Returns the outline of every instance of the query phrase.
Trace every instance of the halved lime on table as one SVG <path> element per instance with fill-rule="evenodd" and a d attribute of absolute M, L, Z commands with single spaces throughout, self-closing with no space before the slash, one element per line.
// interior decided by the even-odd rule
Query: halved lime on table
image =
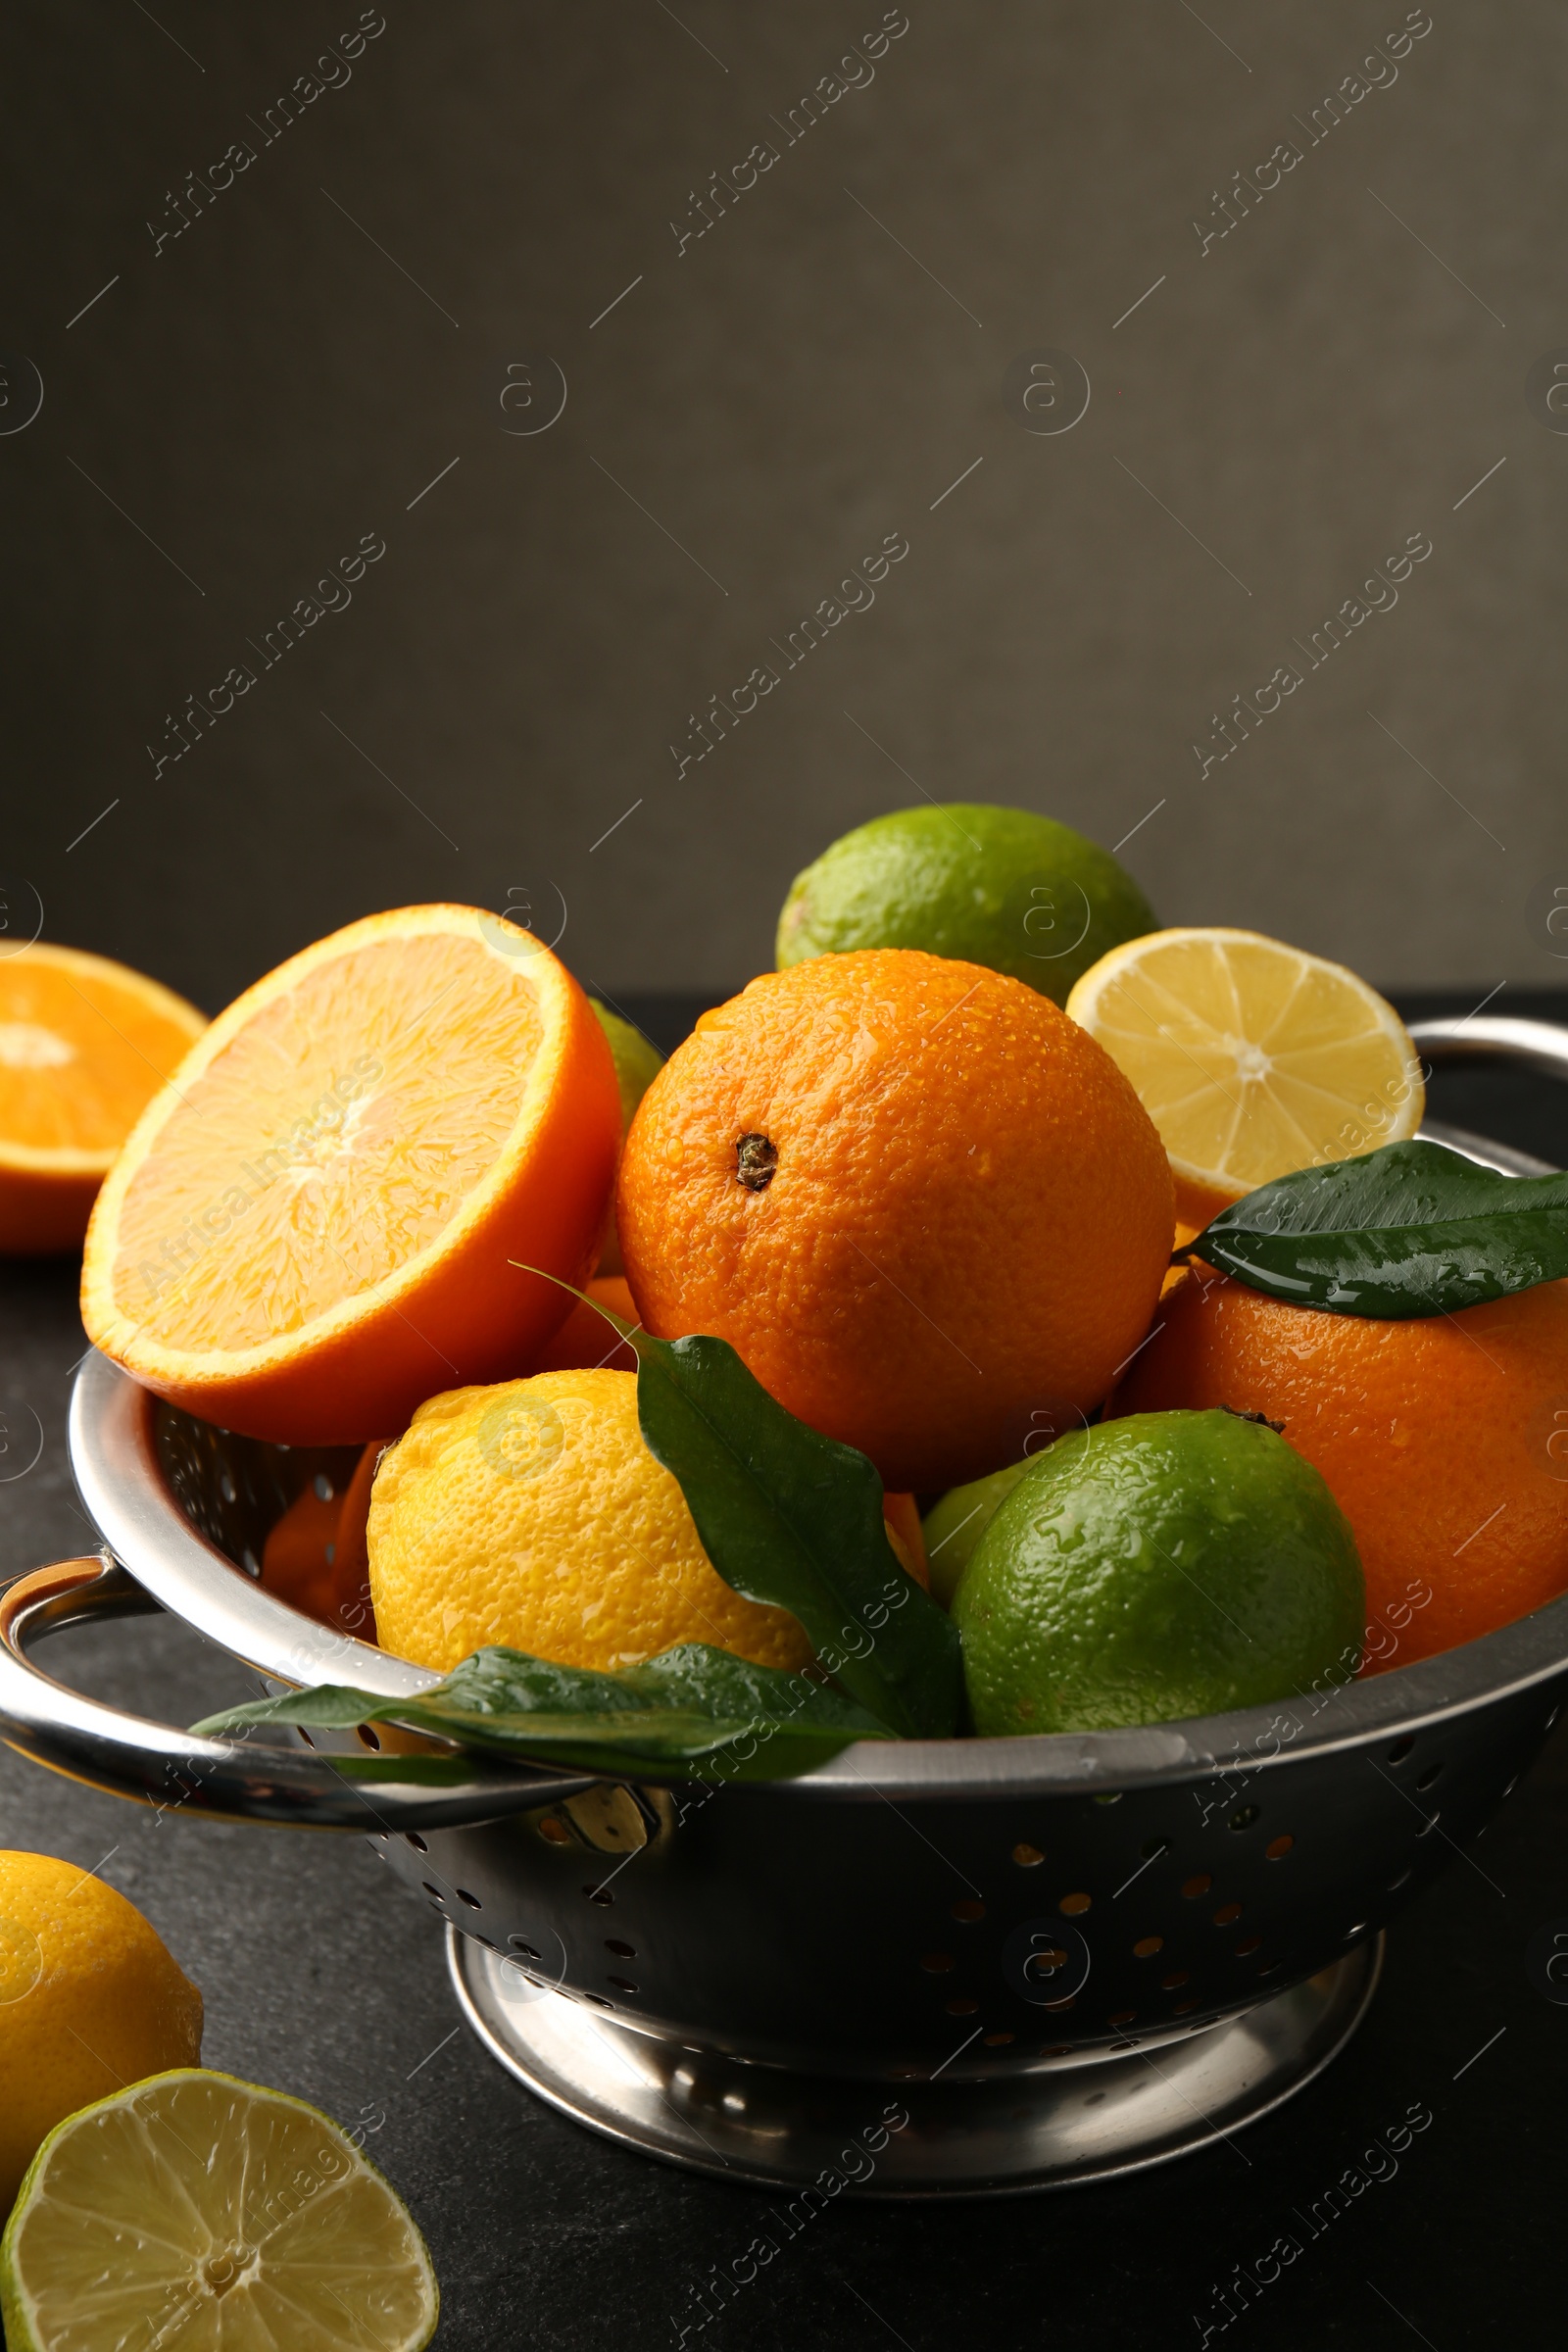
<path fill-rule="evenodd" d="M 7 2352 L 121 2352 L 157 2345 L 192 2352 L 286 2347 L 288 2352 L 420 2352 L 436 2331 L 438 2285 L 422 2237 L 395 2191 L 336 2124 L 303 2101 L 206 2070 L 183 2069 L 155 2077 L 71 2116 L 46 2138 L 27 2174 L 0 2246 L 0 2303 Z"/>

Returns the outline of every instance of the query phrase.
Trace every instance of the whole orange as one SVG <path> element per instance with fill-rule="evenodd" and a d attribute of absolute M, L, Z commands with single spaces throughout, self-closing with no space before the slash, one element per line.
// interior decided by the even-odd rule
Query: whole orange
<path fill-rule="evenodd" d="M 1553 1282 L 1448 1315 L 1396 1322 L 1326 1313 L 1279 1302 L 1234 1281 L 1193 1267 L 1161 1301 L 1158 1330 L 1114 1395 L 1111 1414 L 1222 1405 L 1282 1421 L 1284 1438 L 1321 1473 L 1351 1524 L 1365 1571 L 1369 1627 L 1365 1672 L 1402 1665 L 1477 1637 L 1537 1608 L 1568 1587 L 1568 1282 Z"/>
<path fill-rule="evenodd" d="M 1036 989 L 984 967 L 906 949 L 825 955 L 764 976 L 704 1018 L 648 1088 L 625 1142 L 615 1212 L 627 1275 L 642 1322 L 659 1337 L 707 1332 L 727 1339 L 770 1393 L 808 1424 L 869 1454 L 890 1490 L 928 1490 L 973 1478 L 1020 1454 L 1043 1414 L 1096 1406 L 1148 1328 L 1170 1249 L 1174 1213 L 1167 1156 L 1131 1086 L 1101 1047 Z"/>

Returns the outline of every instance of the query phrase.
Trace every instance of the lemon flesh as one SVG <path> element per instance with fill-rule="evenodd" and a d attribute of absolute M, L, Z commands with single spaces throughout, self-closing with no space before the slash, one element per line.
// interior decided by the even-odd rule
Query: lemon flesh
<path fill-rule="evenodd" d="M 1196 927 L 1159 931 L 1111 950 L 1075 983 L 1065 1008 L 1103 1047 L 1132 1083 L 1165 1144 L 1177 1179 L 1179 1216 L 1194 1205 L 1201 1222 L 1222 1204 L 1293 1170 L 1347 1158 L 1414 1135 L 1425 1109 L 1421 1066 L 1408 1034 L 1391 1005 L 1348 969 L 1252 932 Z"/>
<path fill-rule="evenodd" d="M 205 2070 L 179 2070 L 151 2079 L 82 2111 L 55 2129 L 32 2165 L 0 2246 L 0 2305 L 8 2352 L 123 2352 L 129 2345 L 158 2343 L 184 2352 L 417 2352 L 433 2335 L 440 2306 L 435 2277 L 420 2234 L 395 2192 L 334 2123 L 304 2102 Z"/>

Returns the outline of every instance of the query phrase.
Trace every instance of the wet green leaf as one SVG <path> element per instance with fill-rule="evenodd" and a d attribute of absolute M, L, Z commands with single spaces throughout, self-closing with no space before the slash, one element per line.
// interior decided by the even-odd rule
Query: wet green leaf
<path fill-rule="evenodd" d="M 627 1334 L 638 1354 L 638 1412 L 645 1442 L 680 1484 L 708 1555 L 722 1579 L 748 1598 L 785 1608 L 800 1621 L 825 1668 L 883 1722 L 905 1737 L 946 1737 L 962 1729 L 964 1699 L 958 1638 L 951 1619 L 906 1572 L 886 1538 L 881 1478 L 864 1454 L 810 1431 L 764 1391 L 727 1342 L 707 1335 L 666 1343 L 638 1330 Z"/>
<path fill-rule="evenodd" d="M 1223 1210 L 1183 1251 L 1278 1299 L 1339 1313 L 1405 1320 L 1451 1312 L 1568 1275 L 1568 1173 L 1522 1179 L 1496 1173 L 1437 1143 L 1412 1141 L 1388 1146 L 1358 1157 L 1283 1176 Z"/>

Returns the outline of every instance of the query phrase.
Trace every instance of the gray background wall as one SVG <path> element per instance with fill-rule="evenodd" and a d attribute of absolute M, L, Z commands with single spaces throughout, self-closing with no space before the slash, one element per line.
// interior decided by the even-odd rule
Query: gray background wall
<path fill-rule="evenodd" d="M 439 895 L 532 911 L 581 975 L 604 989 L 729 989 L 771 960 L 772 919 L 791 874 L 846 826 L 919 796 L 1016 799 L 1124 849 L 1165 919 L 1240 921 L 1348 959 L 1388 985 L 1563 978 L 1541 918 L 1568 859 L 1560 751 L 1568 444 L 1526 394 L 1530 365 L 1567 341 L 1562 22 L 1542 0 L 1432 0 L 1432 30 L 1316 145 L 1298 122 L 1406 17 L 1400 0 L 907 1 L 908 31 L 791 146 L 779 121 L 884 14 L 878 0 L 505 5 L 385 6 L 385 31 L 270 145 L 265 112 L 359 16 L 356 7 L 13 2 L 3 19 L 9 284 L 0 342 L 41 372 L 42 412 L 0 441 L 8 594 L 5 866 L 42 894 L 46 934 L 128 957 L 213 1005 L 308 938 L 371 907 Z M 675 773 L 689 711 L 732 687 L 890 530 L 909 555 L 706 761 Z M 1010 364 L 1040 346 L 1069 351 L 1091 379 L 1091 407 L 1070 432 L 1034 434 L 1004 397 Z M 1399 595 L 1315 671 L 1292 651 L 1412 532 L 1434 544 Z M 387 553 L 270 670 L 246 651 L 368 531 Z M 1296 658 L 1305 682 L 1235 758 L 1199 773 L 1211 714 Z M 182 759 L 153 772 L 167 715 L 248 659 L 259 681 Z M 1289 137 L 1303 159 L 1229 236 L 1201 250 L 1192 220 Z M 676 248 L 692 196 L 765 140 L 780 160 L 703 238 Z M 257 160 L 155 251 L 174 192 L 241 138 Z M 565 375 L 565 413 L 532 435 L 500 403 L 508 364 L 534 363 L 535 418 L 547 414 L 548 353 Z"/>

